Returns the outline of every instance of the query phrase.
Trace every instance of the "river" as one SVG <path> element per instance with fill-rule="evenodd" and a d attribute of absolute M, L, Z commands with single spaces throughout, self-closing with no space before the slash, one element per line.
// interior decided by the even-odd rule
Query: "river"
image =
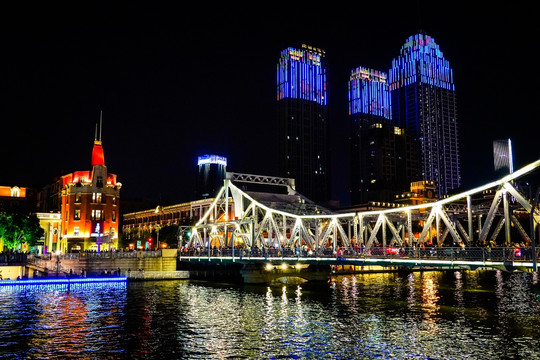
<path fill-rule="evenodd" d="M 355 359 L 540 359 L 540 283 L 538 274 L 512 273 L 497 271 L 419 271 L 335 276 L 327 283 L 249 285 L 182 280 L 154 281 L 84 285 L 67 289 L 53 286 L 15 287 L 0 287 L 0 358 L 7 359 Z"/>

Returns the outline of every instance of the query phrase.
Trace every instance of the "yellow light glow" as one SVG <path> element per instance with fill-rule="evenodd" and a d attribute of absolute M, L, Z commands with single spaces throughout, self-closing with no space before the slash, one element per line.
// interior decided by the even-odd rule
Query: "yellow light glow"
<path fill-rule="evenodd" d="M 268 263 L 265 267 L 265 269 L 269 271 L 273 270 L 273 268 L 274 268 L 272 264 Z"/>
<path fill-rule="evenodd" d="M 282 263 L 281 265 L 281 269 L 286 270 L 288 267 L 289 266 L 285 263 Z"/>

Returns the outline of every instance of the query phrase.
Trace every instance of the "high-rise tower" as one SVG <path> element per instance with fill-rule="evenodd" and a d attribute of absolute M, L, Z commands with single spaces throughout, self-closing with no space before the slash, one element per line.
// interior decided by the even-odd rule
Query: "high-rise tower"
<path fill-rule="evenodd" d="M 210 198 L 215 197 L 223 185 L 226 174 L 227 158 L 225 157 L 214 155 L 204 155 L 198 157 L 197 166 L 198 164 L 197 191 L 197 199 Z"/>
<path fill-rule="evenodd" d="M 302 45 L 301 49 L 288 48 L 282 51 L 277 68 L 277 92 L 279 131 L 279 168 L 280 176 L 295 179 L 296 189 L 302 194 L 313 201 L 320 202 L 329 200 L 329 177 L 327 99 L 327 69 L 325 61 L 325 51 L 311 46 Z"/>
<path fill-rule="evenodd" d="M 446 194 L 451 190 L 461 186 L 461 177 L 456 99 L 455 89 L 453 81 L 453 71 L 432 37 L 424 34 L 417 34 L 408 38 L 402 47 L 399 56 L 393 60 L 389 74 L 392 108 L 392 118 L 396 125 L 407 129 L 416 141 L 419 160 L 419 166 L 417 180 L 435 181 L 439 197 Z"/>
<path fill-rule="evenodd" d="M 411 154 L 414 150 L 411 139 L 404 130 L 393 125 L 390 118 L 390 93 L 387 78 L 387 73 L 363 67 L 358 67 L 351 71 L 349 83 L 349 106 L 351 161 L 351 204 L 355 205 L 372 201 L 390 201 L 394 199 L 395 194 L 405 191 L 412 180 L 412 173 L 414 158 Z"/>

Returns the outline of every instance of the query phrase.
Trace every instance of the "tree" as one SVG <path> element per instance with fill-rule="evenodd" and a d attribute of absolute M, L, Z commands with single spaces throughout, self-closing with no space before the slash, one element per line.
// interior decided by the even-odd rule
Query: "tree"
<path fill-rule="evenodd" d="M 9 249 L 15 249 L 23 243 L 27 244 L 34 247 L 39 239 L 44 236 L 44 231 L 39 224 L 39 220 L 35 214 L 22 212 L 16 212 L 12 213 L 0 213 L 0 237 L 3 241 L 5 246 Z"/>

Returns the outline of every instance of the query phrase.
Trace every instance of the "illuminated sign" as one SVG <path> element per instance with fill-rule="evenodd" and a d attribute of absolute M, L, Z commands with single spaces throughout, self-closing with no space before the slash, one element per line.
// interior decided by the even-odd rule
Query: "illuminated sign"
<path fill-rule="evenodd" d="M 104 235 L 102 227 L 101 222 L 94 222 L 93 226 L 94 230 L 91 234 L 92 237 L 103 237 Z"/>

